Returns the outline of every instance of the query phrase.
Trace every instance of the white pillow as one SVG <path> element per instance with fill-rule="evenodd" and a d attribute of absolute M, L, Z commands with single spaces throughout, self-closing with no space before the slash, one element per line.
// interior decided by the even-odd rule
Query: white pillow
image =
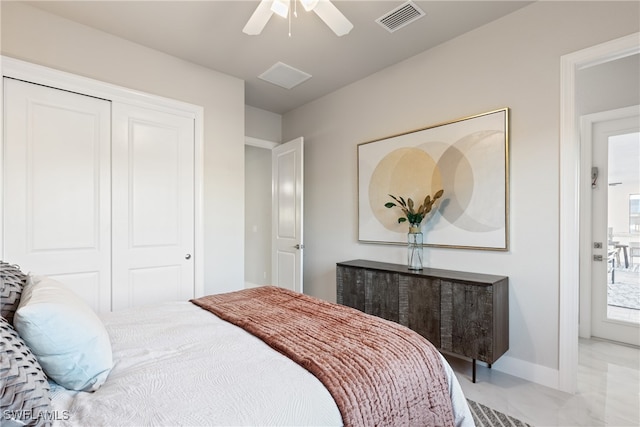
<path fill-rule="evenodd" d="M 14 326 L 35 355 L 49 378 L 67 389 L 85 391 L 96 391 L 105 381 L 113 365 L 110 340 L 107 332 L 101 321 L 91 308 L 74 293 L 59 282 L 47 277 L 29 275 L 17 310 L 14 317 Z"/>

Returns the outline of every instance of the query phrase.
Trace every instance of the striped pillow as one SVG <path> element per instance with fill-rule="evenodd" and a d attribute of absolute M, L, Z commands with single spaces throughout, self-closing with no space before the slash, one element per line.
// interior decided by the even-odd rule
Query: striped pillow
<path fill-rule="evenodd" d="M 21 425 L 42 427 L 51 425 L 48 415 L 51 411 L 50 387 L 46 376 L 32 352 L 15 330 L 4 317 L 0 317 L 0 406 L 2 410 L 2 421 L 14 421 L 15 425 Z"/>
<path fill-rule="evenodd" d="M 0 316 L 4 317 L 12 325 L 14 314 L 19 304 L 22 291 L 25 285 L 26 285 L 27 275 L 20 271 L 19 267 L 0 261 Z"/>

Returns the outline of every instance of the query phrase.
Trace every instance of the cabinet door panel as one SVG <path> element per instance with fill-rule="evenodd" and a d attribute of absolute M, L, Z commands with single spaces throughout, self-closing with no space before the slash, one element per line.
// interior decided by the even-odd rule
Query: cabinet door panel
<path fill-rule="evenodd" d="M 365 277 L 363 269 L 356 268 L 352 268 L 337 266 L 337 303 L 345 305 L 365 312 L 365 292 L 364 285 Z"/>
<path fill-rule="evenodd" d="M 367 270 L 365 273 L 365 312 L 394 322 L 399 322 L 399 304 L 398 281 L 398 274 Z"/>
<path fill-rule="evenodd" d="M 493 324 L 492 316 L 493 310 L 493 296 L 492 287 L 478 286 L 461 283 L 442 281 L 442 349 L 493 364 L 493 342 L 492 338 Z"/>
<path fill-rule="evenodd" d="M 400 323 L 419 333 L 437 347 L 440 347 L 440 312 L 441 308 L 440 299 L 440 280 L 435 278 L 430 278 L 401 275 L 399 280 L 400 300 Z"/>

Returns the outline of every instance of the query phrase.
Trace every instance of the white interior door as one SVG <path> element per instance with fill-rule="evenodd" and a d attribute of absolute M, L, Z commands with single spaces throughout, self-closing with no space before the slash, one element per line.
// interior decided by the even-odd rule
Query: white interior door
<path fill-rule="evenodd" d="M 3 252 L 5 261 L 19 264 L 23 270 L 35 274 L 52 276 L 71 288 L 97 311 L 109 311 L 111 307 L 110 282 L 110 137 L 111 133 L 110 102 L 103 100 L 4 77 L 4 125 L 5 131 L 3 168 L 4 231 Z"/>
<path fill-rule="evenodd" d="M 629 252 L 630 243 L 639 241 L 639 234 L 630 231 L 629 200 L 630 195 L 640 193 L 640 116 L 635 115 L 630 117 L 611 119 L 594 123 L 592 137 L 592 162 L 594 167 L 592 181 L 592 232 L 595 256 L 592 265 L 591 335 L 597 337 L 640 346 L 640 273 L 632 268 Z"/>
<path fill-rule="evenodd" d="M 112 184 L 113 188 L 113 258 L 113 309 L 117 310 L 128 307 L 173 300 L 186 300 L 194 297 L 194 122 L 192 118 L 168 112 L 117 103 L 113 104 Z"/>
<path fill-rule="evenodd" d="M 303 291 L 303 164 L 303 138 L 301 137 L 292 141 L 279 145 L 272 150 L 272 194 L 273 198 L 272 207 L 272 231 L 273 235 L 272 266 L 272 283 L 277 286 L 293 290 L 299 292 Z"/>

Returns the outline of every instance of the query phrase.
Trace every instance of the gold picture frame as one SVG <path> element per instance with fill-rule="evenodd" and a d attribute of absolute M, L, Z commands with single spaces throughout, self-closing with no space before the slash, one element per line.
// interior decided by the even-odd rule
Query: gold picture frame
<path fill-rule="evenodd" d="M 504 251 L 509 250 L 509 109 L 504 108 L 459 119 L 408 132 L 358 144 L 358 239 L 362 243 L 406 244 L 407 223 L 398 223 L 399 210 L 385 208 L 385 203 L 391 201 L 390 194 L 412 199 L 419 204 L 425 197 L 443 189 L 445 193 L 422 224 L 425 246 Z"/>

